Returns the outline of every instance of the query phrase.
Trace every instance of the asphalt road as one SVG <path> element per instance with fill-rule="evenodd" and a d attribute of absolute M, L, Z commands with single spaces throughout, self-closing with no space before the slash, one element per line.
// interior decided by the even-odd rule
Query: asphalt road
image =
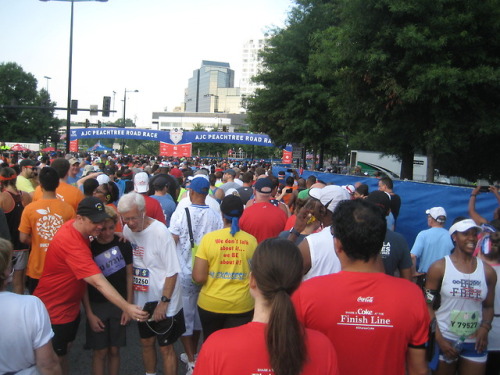
<path fill-rule="evenodd" d="M 120 375 L 141 375 L 146 374 L 143 365 L 138 330 L 136 322 L 131 322 L 127 327 L 127 346 L 120 349 L 121 357 L 121 366 Z M 76 339 L 69 353 L 70 374 L 75 375 L 89 375 L 92 373 L 91 368 L 91 350 L 84 350 L 85 336 L 85 316 L 82 312 L 82 318 Z M 174 345 L 178 359 L 181 352 L 183 352 L 183 347 L 179 339 Z M 178 360 L 178 375 L 185 375 L 186 371 L 185 364 Z M 157 374 L 163 374 L 160 354 L 158 352 Z"/>

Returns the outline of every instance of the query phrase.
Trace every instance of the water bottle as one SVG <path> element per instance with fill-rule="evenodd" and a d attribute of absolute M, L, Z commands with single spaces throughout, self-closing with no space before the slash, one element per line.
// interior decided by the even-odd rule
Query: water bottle
<path fill-rule="evenodd" d="M 465 340 L 465 336 L 460 336 L 452 345 L 455 350 L 459 353 L 462 351 L 463 345 Z M 445 362 L 447 363 L 451 363 L 455 362 L 458 358 L 452 359 L 450 359 L 445 356 Z"/>

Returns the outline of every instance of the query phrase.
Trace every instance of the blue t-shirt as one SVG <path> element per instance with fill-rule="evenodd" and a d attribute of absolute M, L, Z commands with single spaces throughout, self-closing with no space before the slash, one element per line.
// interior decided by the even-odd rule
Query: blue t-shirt
<path fill-rule="evenodd" d="M 438 227 L 434 227 L 420 232 L 417 236 L 414 244 L 411 250 L 411 254 L 416 255 L 418 262 L 418 272 L 426 273 L 431 265 L 436 261 L 451 253 L 451 251 L 454 247 L 449 233 L 447 229 Z"/>
<path fill-rule="evenodd" d="M 167 194 L 163 196 L 153 195 L 149 197 L 156 199 L 160 204 L 164 213 L 167 226 L 169 228 L 171 215 L 172 215 L 176 208 L 176 205 L 173 199 L 170 195 L 171 194 Z"/>

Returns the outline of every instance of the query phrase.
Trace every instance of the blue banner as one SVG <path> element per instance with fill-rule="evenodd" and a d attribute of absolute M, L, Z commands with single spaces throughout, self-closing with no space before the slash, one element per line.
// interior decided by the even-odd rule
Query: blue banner
<path fill-rule="evenodd" d="M 74 140 L 88 138 L 107 138 L 136 139 L 162 142 L 176 145 L 190 143 L 219 143 L 242 144 L 271 147 L 275 146 L 269 136 L 264 134 L 239 133 L 221 132 L 184 132 L 178 129 L 174 129 L 170 131 L 163 131 L 134 128 L 107 128 L 85 128 L 71 129 L 70 136 L 70 140 Z"/>
<path fill-rule="evenodd" d="M 454 219 L 459 216 L 469 217 L 468 210 L 468 203 L 473 187 L 465 187 L 409 181 L 393 180 L 394 187 L 393 191 L 401 197 L 401 207 L 395 230 L 403 235 L 411 248 L 418 233 L 423 230 L 428 228 L 426 210 L 438 206 L 443 207 L 447 213 L 446 230 L 452 225 Z M 378 189 L 378 179 L 371 177 L 343 175 L 308 171 L 304 171 L 301 177 L 306 178 L 311 175 L 328 184 L 345 185 L 354 185 L 357 181 L 368 185 L 370 192 Z M 476 210 L 480 215 L 488 220 L 492 220 L 494 210 L 499 206 L 494 193 L 481 193 L 476 199 Z M 273 166 L 273 174 L 277 175 L 280 170 L 286 171 L 286 168 Z"/>

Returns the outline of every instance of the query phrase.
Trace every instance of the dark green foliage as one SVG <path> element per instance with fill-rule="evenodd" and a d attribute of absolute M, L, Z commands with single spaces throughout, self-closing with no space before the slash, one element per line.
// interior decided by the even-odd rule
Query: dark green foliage
<path fill-rule="evenodd" d="M 37 81 L 32 74 L 24 72 L 21 66 L 14 63 L 2 63 L 0 66 L 0 105 L 12 106 L 17 108 L 0 108 L 0 137 L 2 141 L 23 142 L 43 142 L 49 139 L 54 130 L 57 130 L 58 121 L 53 117 L 55 103 L 51 101 L 48 93 L 44 88 L 37 92 Z M 23 109 L 22 106 L 35 106 L 50 107 L 47 109 Z"/>
<path fill-rule="evenodd" d="M 500 138 L 499 110 L 500 82 L 500 0 L 476 2 L 465 0 L 327 0 L 322 1 L 299 1 L 290 14 L 287 28 L 276 31 L 263 55 L 265 70 L 257 79 L 266 85 L 249 104 L 250 118 L 255 129 L 268 132 L 276 142 L 301 142 L 314 147 L 328 145 L 341 146 L 345 141 L 351 148 L 370 149 L 396 155 L 403 161 L 403 177 L 411 178 L 414 152 L 426 153 L 443 173 L 456 174 L 473 179 L 481 177 L 500 179 L 500 169 L 495 166 L 494 146 Z"/>

